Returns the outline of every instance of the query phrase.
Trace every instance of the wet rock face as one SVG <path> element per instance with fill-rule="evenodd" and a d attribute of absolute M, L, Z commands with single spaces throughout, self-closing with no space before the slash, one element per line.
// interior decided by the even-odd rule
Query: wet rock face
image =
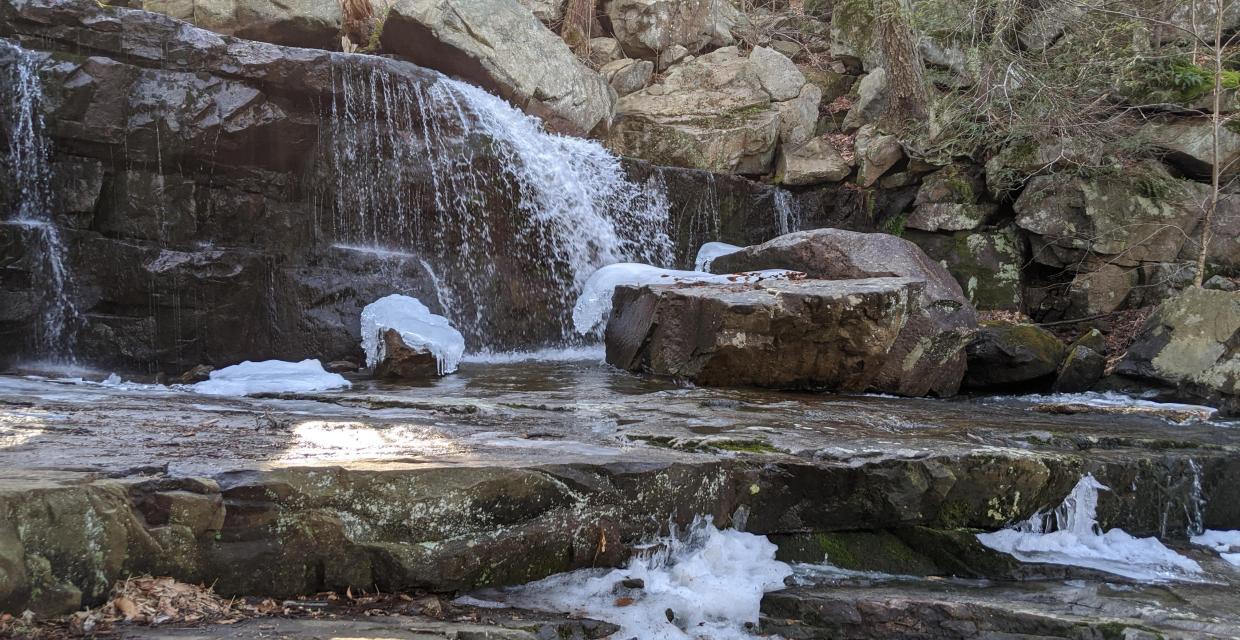
<path fill-rule="evenodd" d="M 1034 325 L 1002 322 L 983 323 L 967 347 L 968 367 L 964 383 L 971 388 L 1000 388 L 1011 385 L 1045 382 L 1056 373 L 1067 351 L 1063 342 L 1047 331 Z"/>
<path fill-rule="evenodd" d="M 1240 406 L 1236 399 L 1240 397 L 1240 293 L 1191 288 L 1163 303 L 1147 321 L 1136 341 L 1114 370 L 1119 374 L 1153 381 L 1176 388 L 1183 397 L 1220 402 L 1224 411 L 1235 413 Z"/>
<path fill-rule="evenodd" d="M 958 389 L 965 370 L 964 347 L 976 326 L 976 312 L 953 277 L 911 242 L 885 234 L 867 234 L 834 229 L 820 229 L 789 234 L 717 259 L 710 265 L 714 273 L 732 273 L 774 268 L 802 271 L 810 278 L 829 279 L 847 279 L 885 277 L 907 277 L 925 282 L 921 303 L 911 313 L 875 383 L 875 388 L 903 395 L 953 395 Z"/>
<path fill-rule="evenodd" d="M 857 391 L 871 389 L 919 294 L 922 284 L 909 279 L 877 278 L 862 280 L 827 281 L 811 280 L 775 280 L 754 285 L 625 286 L 617 288 L 606 331 L 607 361 L 622 368 L 688 379 L 701 384 L 721 386 L 751 385 L 776 388 Z"/>

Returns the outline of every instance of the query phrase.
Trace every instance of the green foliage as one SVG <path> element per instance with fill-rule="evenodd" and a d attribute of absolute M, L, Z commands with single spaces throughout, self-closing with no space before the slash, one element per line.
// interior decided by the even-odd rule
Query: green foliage
<path fill-rule="evenodd" d="M 1167 58 L 1136 59 L 1126 71 L 1122 88 L 1125 98 L 1136 104 L 1157 104 L 1161 103 L 1188 104 L 1210 94 L 1214 85 L 1214 71 L 1193 63 L 1188 56 L 1182 55 Z M 1231 90 L 1240 88 L 1240 72 L 1226 68 L 1221 74 L 1220 83 L 1223 88 Z"/>

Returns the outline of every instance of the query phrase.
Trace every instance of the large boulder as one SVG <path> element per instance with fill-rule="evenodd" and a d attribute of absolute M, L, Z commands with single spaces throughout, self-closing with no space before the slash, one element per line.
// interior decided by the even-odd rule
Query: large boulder
<path fill-rule="evenodd" d="M 1166 154 L 1165 159 L 1189 175 L 1200 178 L 1207 178 L 1211 175 L 1214 162 L 1214 142 L 1212 121 L 1208 118 L 1187 118 L 1177 117 L 1151 121 L 1142 127 L 1142 134 L 1157 148 Z M 1235 174 L 1236 163 L 1240 158 L 1240 135 L 1224 125 L 1219 128 L 1219 163 L 1225 175 Z"/>
<path fill-rule="evenodd" d="M 959 285 L 943 266 L 931 259 L 912 242 L 886 234 L 867 234 L 835 229 L 819 229 L 788 234 L 716 259 L 710 264 L 713 273 L 731 273 L 771 268 L 789 269 L 806 273 L 809 278 L 833 280 L 883 277 L 906 277 L 924 281 L 927 286 L 918 294 L 922 301 L 914 307 L 875 382 L 877 388 L 904 395 L 916 396 L 928 394 L 951 395 L 957 391 L 965 370 L 964 348 L 976 327 L 976 313 Z"/>
<path fill-rule="evenodd" d="M 967 347 L 968 367 L 965 379 L 965 385 L 972 388 L 1001 388 L 1006 386 L 1050 381 L 1050 377 L 1056 374 L 1067 350 L 1063 342 L 1047 331 L 1034 325 L 1003 322 L 988 322 L 983 324 Z"/>
<path fill-rule="evenodd" d="M 1240 293 L 1196 288 L 1189 288 L 1179 295 L 1164 302 L 1146 322 L 1134 343 L 1115 369 L 1115 373 L 1147 380 L 1175 388 L 1186 397 L 1221 403 L 1230 413 L 1240 413 Z"/>
<path fill-rule="evenodd" d="M 906 278 L 873 278 L 856 280 L 772 280 L 754 284 L 718 284 L 618 286 L 606 332 L 607 361 L 624 369 L 680 377 L 711 386 L 752 385 L 774 388 L 897 391 L 885 387 L 879 379 L 908 316 L 917 313 L 924 282 Z"/>
<path fill-rule="evenodd" d="M 776 169 L 776 173 L 782 183 L 787 185 L 800 186 L 842 181 L 850 175 L 852 170 L 852 163 L 844 159 L 831 143 L 827 137 L 820 136 L 798 145 L 784 145 L 781 149 Z"/>
<path fill-rule="evenodd" d="M 611 0 L 607 5 L 607 14 L 615 34 L 627 55 L 656 61 L 660 53 L 675 46 L 684 47 L 688 53 L 695 53 L 714 40 L 719 39 L 718 44 L 731 44 L 729 33 L 716 33 L 718 27 L 727 32 L 729 24 L 735 23 L 735 11 L 726 0 Z"/>
<path fill-rule="evenodd" d="M 971 303 L 980 310 L 1021 310 L 1023 300 L 1023 291 L 1021 269 L 1025 262 L 1024 243 L 1014 227 L 1007 226 L 998 229 L 988 230 L 962 231 L 950 234 L 906 230 L 903 236 L 916 244 L 933 259 L 943 264 L 960 285 Z"/>
<path fill-rule="evenodd" d="M 1206 185 L 1174 179 L 1157 163 L 1147 162 L 1130 169 L 1125 175 L 1092 179 L 1048 175 L 1034 177 L 1014 205 L 1017 226 L 1030 233 L 1033 243 L 1033 261 L 1053 267 L 1077 268 L 1090 255 L 1103 256 L 1109 264 L 1131 267 L 1144 263 L 1174 261 L 1197 225 Z"/>
<path fill-rule="evenodd" d="M 546 28 L 531 11 L 516 0 L 395 0 L 384 23 L 380 42 L 381 50 L 398 55 L 420 65 L 448 73 L 484 87 L 544 120 L 551 129 L 577 135 L 604 131 L 610 123 L 614 96 L 606 81 L 582 62 L 557 35 Z"/>
<path fill-rule="evenodd" d="M 343 15 L 340 2 L 316 0 L 141 0 L 140 4 L 131 2 L 130 6 L 140 5 L 141 9 L 165 14 L 218 33 L 282 45 L 335 50 L 340 50 Z"/>
<path fill-rule="evenodd" d="M 617 119 L 609 138 L 610 146 L 619 153 L 667 165 L 730 173 L 761 174 L 769 172 L 779 139 L 793 144 L 807 141 L 813 132 L 821 90 L 809 83 L 792 62 L 777 52 L 759 47 L 746 57 L 735 47 L 725 47 L 672 67 L 662 82 L 620 98 L 617 107 Z"/>
<path fill-rule="evenodd" d="M 914 209 L 905 222 L 905 227 L 926 231 L 958 231 L 974 229 L 982 225 L 998 208 L 997 204 L 983 200 L 985 188 L 980 171 L 970 166 L 952 165 L 939 170 L 924 178 L 916 197 Z"/>

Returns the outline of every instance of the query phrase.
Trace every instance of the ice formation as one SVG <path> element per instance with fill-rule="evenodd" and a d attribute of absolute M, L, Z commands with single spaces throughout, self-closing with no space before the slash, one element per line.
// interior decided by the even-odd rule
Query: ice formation
<path fill-rule="evenodd" d="M 587 281 L 573 309 L 573 323 L 577 332 L 584 335 L 592 333 L 604 323 L 611 309 L 614 290 L 619 285 L 670 284 L 681 283 L 750 283 L 768 279 L 786 278 L 799 272 L 774 269 L 736 274 L 719 275 L 697 271 L 671 270 L 638 263 L 620 263 L 606 266 L 594 272 Z"/>
<path fill-rule="evenodd" d="M 462 334 L 453 327 L 447 318 L 434 314 L 416 298 L 394 293 L 366 306 L 361 315 L 361 338 L 368 368 L 376 366 L 384 356 L 382 334 L 388 329 L 396 329 L 407 347 L 427 350 L 437 361 L 440 375 L 457 370 L 465 349 L 465 343 Z"/>
<path fill-rule="evenodd" d="M 1068 565 L 1094 569 L 1138 580 L 1159 581 L 1195 579 L 1202 571 L 1198 563 L 1167 548 L 1156 538 L 1137 538 L 1117 528 L 1102 533 L 1096 518 L 1099 490 L 1108 490 L 1090 474 L 1081 479 L 1061 505 L 1051 514 L 1037 514 L 1016 528 L 978 534 L 978 538 L 986 547 L 1010 554 L 1021 561 Z"/>
<path fill-rule="evenodd" d="M 1223 531 L 1219 530 L 1206 530 L 1202 534 L 1191 537 L 1190 541 L 1194 544 L 1211 548 L 1218 553 L 1224 560 L 1233 565 L 1240 566 L 1240 530 Z"/>
<path fill-rule="evenodd" d="M 504 592 L 502 598 L 508 605 L 554 612 L 569 612 L 618 624 L 622 631 L 614 637 L 648 640 L 680 640 L 698 637 L 725 640 L 752 638 L 745 626 L 758 623 L 760 602 L 764 593 L 782 588 L 792 572 L 788 565 L 775 559 L 776 546 L 764 537 L 734 530 L 719 530 L 708 519 L 695 521 L 685 536 L 672 535 L 636 554 L 626 569 L 584 570 L 560 574 Z M 643 588 L 624 588 L 623 581 L 642 580 Z"/>
<path fill-rule="evenodd" d="M 707 272 L 712 261 L 719 257 L 740 251 L 743 247 L 721 242 L 707 242 L 701 246 L 696 255 L 694 267 L 696 271 Z"/>
<path fill-rule="evenodd" d="M 321 391 L 347 387 L 351 385 L 342 375 L 327 372 L 317 359 L 307 359 L 300 362 L 293 362 L 273 360 L 257 362 L 248 361 L 210 372 L 208 380 L 189 386 L 194 392 L 210 395 L 243 396 L 261 393 L 300 392 Z"/>

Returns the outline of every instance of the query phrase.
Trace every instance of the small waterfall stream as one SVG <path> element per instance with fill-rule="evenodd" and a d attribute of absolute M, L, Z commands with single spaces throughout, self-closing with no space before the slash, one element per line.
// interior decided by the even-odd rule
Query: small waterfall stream
<path fill-rule="evenodd" d="M 75 330 L 80 317 L 73 300 L 69 267 L 64 261 L 65 247 L 54 216 L 55 198 L 52 192 L 52 168 L 50 162 L 50 141 L 46 133 L 41 108 L 43 94 L 38 72 L 38 60 L 30 53 L 0 38 L 0 55 L 15 62 L 0 67 L 0 99 L 5 107 L 0 110 L 0 127 L 7 145 L 7 153 L 4 157 L 5 178 L 14 188 L 6 221 L 20 229 L 26 246 L 38 250 L 32 265 L 33 276 L 40 282 L 42 323 L 38 333 L 38 350 L 43 355 L 62 362 L 74 362 Z"/>
<path fill-rule="evenodd" d="M 471 349 L 504 349 L 512 344 L 494 344 L 499 324 L 527 322 L 552 327 L 552 342 L 570 341 L 569 311 L 588 277 L 601 265 L 630 261 L 670 265 L 673 245 L 667 234 L 668 203 L 660 183 L 639 184 L 629 180 L 618 158 L 593 141 L 547 133 L 538 121 L 482 89 L 441 76 L 428 83 L 414 83 L 373 68 L 341 65 L 336 70 L 337 99 L 330 105 L 330 139 L 324 143 L 334 179 L 330 201 L 337 242 L 418 252 L 440 282 L 442 299 L 453 303 L 442 311 L 468 336 Z M 527 299 L 529 317 L 514 318 L 496 299 Z M 517 337 L 536 343 L 541 336 L 531 334 Z"/>

